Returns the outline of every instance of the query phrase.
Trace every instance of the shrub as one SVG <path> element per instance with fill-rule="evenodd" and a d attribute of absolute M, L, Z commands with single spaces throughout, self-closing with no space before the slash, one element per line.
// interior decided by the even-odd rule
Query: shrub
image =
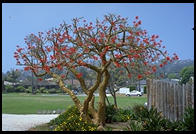
<path fill-rule="evenodd" d="M 29 88 L 25 89 L 25 93 L 32 93 L 32 87 L 27 87 Z"/>
<path fill-rule="evenodd" d="M 109 105 L 107 106 L 106 107 L 106 114 L 105 112 L 106 116 L 106 121 L 107 123 L 111 123 L 112 121 L 112 119 L 116 112 L 117 111 L 115 107 L 113 106 L 115 105 Z"/>
<path fill-rule="evenodd" d="M 185 129 L 186 130 L 194 130 L 194 109 L 190 107 L 189 107 L 185 109 L 185 112 L 183 116 L 184 120 L 183 122 L 183 126 Z"/>
<path fill-rule="evenodd" d="M 146 88 L 148 87 L 144 86 L 144 94 L 148 93 L 147 92 Z"/>
<path fill-rule="evenodd" d="M 5 88 L 7 92 L 15 92 L 15 88 L 11 85 L 6 85 Z"/>
<path fill-rule="evenodd" d="M 40 89 L 40 93 L 44 93 L 44 90 L 46 90 L 45 87 L 40 87 L 39 91 Z"/>
<path fill-rule="evenodd" d="M 134 90 L 136 90 L 136 86 L 131 86 L 129 87 L 130 91 L 130 92 Z"/>
<path fill-rule="evenodd" d="M 149 111 L 146 107 L 145 107 L 142 105 L 135 105 L 133 108 L 133 112 L 132 117 L 131 115 L 132 120 L 136 120 L 137 121 L 141 123 L 131 123 L 130 126 L 130 128 L 135 127 L 131 125 L 134 125 L 142 123 L 143 124 L 143 128 L 142 128 L 143 130 L 154 131 L 162 131 L 166 129 L 168 122 L 167 120 L 163 118 L 162 113 L 157 111 L 157 109 L 152 107 Z"/>
<path fill-rule="evenodd" d="M 54 88 L 52 88 L 48 90 L 48 93 L 56 93 L 56 89 Z"/>
<path fill-rule="evenodd" d="M 82 120 L 82 117 L 81 119 L 80 114 L 76 106 L 73 106 L 71 107 L 61 114 L 56 118 L 52 120 L 51 120 L 49 124 L 51 125 L 55 125 L 55 129 L 53 130 L 58 131 L 95 131 L 97 128 L 97 126 L 93 124 L 88 123 Z"/>
<path fill-rule="evenodd" d="M 25 90 L 26 89 L 22 86 L 17 86 L 16 88 L 16 92 L 24 92 Z"/>
<path fill-rule="evenodd" d="M 130 119 L 131 110 L 127 109 L 120 109 L 122 108 L 117 109 L 113 106 L 115 105 L 108 105 L 110 106 L 106 106 L 106 121 L 107 123 L 116 122 L 125 122 Z"/>

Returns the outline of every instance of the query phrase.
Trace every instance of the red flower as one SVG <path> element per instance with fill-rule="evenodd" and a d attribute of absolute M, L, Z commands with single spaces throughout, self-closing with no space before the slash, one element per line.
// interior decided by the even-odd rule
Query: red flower
<path fill-rule="evenodd" d="M 95 60 L 98 60 L 98 57 L 94 56 L 91 57 Z"/>
<path fill-rule="evenodd" d="M 63 73 L 61 76 L 62 79 L 66 77 L 65 76 Z"/>
<path fill-rule="evenodd" d="M 43 79 L 42 78 L 38 78 L 38 81 L 42 81 Z"/>
<path fill-rule="evenodd" d="M 138 24 L 141 25 L 141 21 L 142 20 L 138 21 Z"/>
<path fill-rule="evenodd" d="M 71 53 L 75 53 L 76 51 L 76 49 L 72 47 L 70 49 Z"/>
<path fill-rule="evenodd" d="M 142 75 L 140 73 L 137 77 L 138 79 L 142 79 Z"/>
<path fill-rule="evenodd" d="M 156 66 L 153 66 L 152 68 L 153 72 L 156 72 Z"/>
<path fill-rule="evenodd" d="M 167 59 L 169 62 L 170 58 L 171 57 L 166 57 L 166 61 Z"/>
<path fill-rule="evenodd" d="M 144 63 L 145 67 L 148 63 L 149 62 L 145 62 L 144 60 Z"/>
<path fill-rule="evenodd" d="M 163 64 L 160 64 L 160 67 L 163 67 Z"/>
<path fill-rule="evenodd" d="M 22 48 L 18 48 L 17 50 L 20 54 L 22 49 Z"/>
<path fill-rule="evenodd" d="M 115 25 L 115 23 L 113 22 L 111 22 L 111 25 Z"/>
<path fill-rule="evenodd" d="M 136 16 L 135 19 L 138 19 L 140 17 Z"/>
<path fill-rule="evenodd" d="M 76 76 L 78 79 L 82 77 L 82 73 L 78 73 Z"/>
<path fill-rule="evenodd" d="M 115 66 L 119 68 L 120 67 L 122 66 L 117 62 L 114 62 Z"/>
<path fill-rule="evenodd" d="M 24 71 L 28 71 L 30 68 L 31 67 L 24 67 Z"/>
<path fill-rule="evenodd" d="M 50 67 L 48 66 L 44 66 L 43 69 L 47 72 L 49 72 L 50 71 Z"/>
<path fill-rule="evenodd" d="M 59 64 L 58 63 L 57 68 L 60 70 L 62 70 L 62 66 Z"/>
<path fill-rule="evenodd" d="M 129 72 L 128 77 L 131 78 L 131 73 L 130 74 Z"/>

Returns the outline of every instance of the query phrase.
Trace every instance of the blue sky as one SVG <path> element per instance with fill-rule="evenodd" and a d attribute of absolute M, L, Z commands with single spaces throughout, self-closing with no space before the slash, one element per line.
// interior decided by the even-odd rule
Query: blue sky
<path fill-rule="evenodd" d="M 22 67 L 16 66 L 16 62 L 14 58 L 13 59 L 13 54 L 16 49 L 16 45 L 24 46 L 24 39 L 26 35 L 32 33 L 36 33 L 49 30 L 53 27 L 57 26 L 64 21 L 70 23 L 72 18 L 77 17 L 85 17 L 90 23 L 90 21 L 94 22 L 96 18 L 102 19 L 105 14 L 111 13 L 119 15 L 123 17 L 128 17 L 131 23 L 135 16 L 139 16 L 142 21 L 141 27 L 147 30 L 149 34 L 158 34 L 166 47 L 166 48 L 171 55 L 176 52 L 180 59 L 194 59 L 194 32 L 192 29 L 194 26 L 194 4 L 192 3 L 152 3 L 112 3 L 73 3 L 75 4 L 69 3 L 36 3 L 32 4 L 12 3 L 3 3 L 2 6 L 2 60 L 2 71 L 5 72 L 11 69 L 11 68 L 15 69 L 17 68 L 21 69 Z"/>

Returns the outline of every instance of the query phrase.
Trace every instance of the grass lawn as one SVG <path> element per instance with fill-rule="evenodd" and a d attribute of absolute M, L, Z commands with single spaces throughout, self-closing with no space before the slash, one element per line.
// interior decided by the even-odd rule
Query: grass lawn
<path fill-rule="evenodd" d="M 42 94 L 32 95 L 33 94 L 17 93 L 9 93 L 7 94 L 2 94 L 2 113 L 17 114 L 37 114 L 38 111 L 48 110 L 67 109 L 70 105 L 74 105 L 74 104 L 70 97 L 66 95 L 52 96 L 42 96 Z M 117 98 L 118 106 L 122 108 L 131 107 L 136 104 L 141 104 L 143 105 L 147 100 L 146 96 L 145 95 L 141 97 L 133 97 L 121 96 L 117 96 Z M 85 96 L 78 96 L 78 97 L 82 102 L 85 98 Z M 108 97 L 111 103 L 113 103 L 113 98 L 110 96 Z M 97 105 L 98 99 L 100 97 L 96 97 L 95 100 L 95 105 Z"/>

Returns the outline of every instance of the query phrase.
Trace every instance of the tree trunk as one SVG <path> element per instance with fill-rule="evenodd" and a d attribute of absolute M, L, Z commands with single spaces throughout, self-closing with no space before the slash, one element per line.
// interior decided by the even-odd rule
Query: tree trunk
<path fill-rule="evenodd" d="M 110 75 L 109 77 L 109 72 L 106 70 L 104 74 L 104 78 L 101 84 L 100 83 L 99 92 L 99 102 L 98 107 L 98 111 L 97 115 L 98 113 L 98 118 L 96 124 L 98 124 L 98 126 L 104 126 L 105 124 L 105 106 L 106 108 L 105 100 L 105 96 L 106 92 L 105 94 L 106 87 L 108 83 L 109 79 Z"/>

